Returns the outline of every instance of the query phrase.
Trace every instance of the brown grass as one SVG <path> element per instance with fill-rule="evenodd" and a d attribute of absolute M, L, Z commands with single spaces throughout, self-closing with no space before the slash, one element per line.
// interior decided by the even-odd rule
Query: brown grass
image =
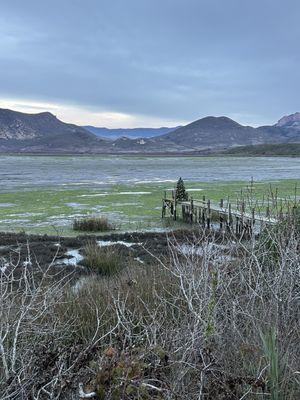
<path fill-rule="evenodd" d="M 84 262 L 86 266 L 96 273 L 103 276 L 111 276 L 119 272 L 122 268 L 124 264 L 119 253 L 117 249 L 112 246 L 102 248 L 95 242 L 90 241 L 85 247 L 85 260 Z"/>
<path fill-rule="evenodd" d="M 114 398 L 105 396 L 111 393 L 125 400 L 140 399 L 199 400 L 254 399 L 293 400 L 299 397 L 299 332 L 298 328 L 299 306 L 299 233 L 296 225 L 290 225 L 287 231 L 270 228 L 257 242 L 248 241 L 231 244 L 226 241 L 226 254 L 238 258 L 233 261 L 228 258 L 220 263 L 214 252 L 221 250 L 209 246 L 210 239 L 203 238 L 195 245 L 206 249 L 200 256 L 178 256 L 177 246 L 170 243 L 168 261 L 153 259 L 153 265 L 123 266 L 121 258 L 112 248 L 100 249 L 95 242 L 87 245 L 86 254 L 90 267 L 95 273 L 81 290 L 75 292 L 69 287 L 50 312 L 48 318 L 53 319 L 53 328 L 46 319 L 40 322 L 34 314 L 40 312 L 35 305 L 27 319 L 21 321 L 22 333 L 17 365 L 11 376 L 18 376 L 9 387 L 0 375 L 0 388 L 6 396 L 10 393 L 37 393 L 42 386 L 26 376 L 44 376 L 43 385 L 54 382 L 46 388 L 56 396 L 72 367 L 71 382 L 89 382 L 100 398 Z M 38 353 L 38 361 L 50 354 L 50 360 L 55 357 L 56 363 L 36 362 L 31 349 L 32 343 L 42 344 L 48 353 Z M 0 302 L 4 322 L 9 297 Z M 11 343 L 4 339 L 6 353 L 9 357 Z M 271 257 L 270 242 L 276 249 L 276 255 Z M 46 341 L 46 332 L 51 333 L 51 341 Z M 20 381 L 23 387 L 17 390 Z M 54 299 L 49 291 L 49 299 Z M 48 304 L 44 298 L 42 304 Z"/>
<path fill-rule="evenodd" d="M 110 223 L 106 217 L 88 217 L 80 219 L 75 219 L 73 223 L 73 228 L 75 231 L 96 232 L 101 232 L 110 231 L 115 229 L 115 226 L 111 223 Z"/>

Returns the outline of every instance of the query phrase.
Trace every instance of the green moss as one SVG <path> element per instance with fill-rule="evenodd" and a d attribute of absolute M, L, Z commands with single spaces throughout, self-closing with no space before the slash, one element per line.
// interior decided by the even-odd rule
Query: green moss
<path fill-rule="evenodd" d="M 122 185 L 113 185 L 98 189 L 94 188 L 78 188 L 62 189 L 53 187 L 31 190 L 21 190 L 13 192 L 0 192 L 0 203 L 5 204 L 0 209 L 0 230 L 19 231 L 24 229 L 26 232 L 71 235 L 78 234 L 72 230 L 73 219 L 77 218 L 100 214 L 107 218 L 121 230 L 149 229 L 155 227 L 164 227 L 161 218 L 161 208 L 163 192 L 166 189 L 173 189 L 174 183 L 148 183 L 150 184 Z M 186 181 L 185 186 L 189 191 L 189 195 L 196 199 L 202 199 L 203 194 L 214 202 L 219 202 L 221 198 L 225 200 L 229 198 L 233 203 L 241 190 L 247 191 L 247 182 L 238 181 L 232 182 L 190 182 Z M 294 196 L 294 190 L 297 180 L 279 180 L 270 184 L 278 188 L 278 192 L 281 197 Z M 269 182 L 260 182 L 254 184 L 254 195 L 260 199 L 270 186 Z"/>

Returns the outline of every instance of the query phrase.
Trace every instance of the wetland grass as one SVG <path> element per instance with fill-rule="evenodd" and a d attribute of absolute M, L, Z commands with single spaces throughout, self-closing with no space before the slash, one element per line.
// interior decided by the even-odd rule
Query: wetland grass
<path fill-rule="evenodd" d="M 76 219 L 74 220 L 73 225 L 73 230 L 77 231 L 92 232 L 103 232 L 110 231 L 115 229 L 115 226 L 111 223 L 110 223 L 106 217 L 85 217 L 87 218 Z"/>
<path fill-rule="evenodd" d="M 118 251 L 110 246 L 102 248 L 95 242 L 88 242 L 85 248 L 85 253 L 86 257 L 85 260 L 85 264 L 89 269 L 98 274 L 102 276 L 111 276 L 116 274 L 122 269 L 123 265 L 121 256 Z"/>

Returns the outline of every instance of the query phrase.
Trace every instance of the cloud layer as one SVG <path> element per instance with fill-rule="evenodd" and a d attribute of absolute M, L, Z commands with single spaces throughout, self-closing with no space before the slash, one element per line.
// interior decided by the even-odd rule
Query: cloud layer
<path fill-rule="evenodd" d="M 300 110 L 299 98 L 300 86 L 299 52 L 300 26 L 299 22 L 300 4 L 299 0 L 254 0 L 250 1 L 232 0 L 105 0 L 53 0 L 49 2 L 33 0 L 10 0 L 1 4 L 0 27 L 0 96 L 1 104 L 16 103 L 23 109 L 34 106 L 42 109 L 48 105 L 57 109 L 57 115 L 66 120 L 78 123 L 126 127 L 177 124 L 196 119 L 206 115 L 227 115 L 247 124 L 273 123 L 283 114 Z"/>

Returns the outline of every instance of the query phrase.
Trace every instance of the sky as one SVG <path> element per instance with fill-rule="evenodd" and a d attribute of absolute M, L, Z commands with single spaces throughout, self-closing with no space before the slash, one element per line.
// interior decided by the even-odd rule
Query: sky
<path fill-rule="evenodd" d="M 0 27 L 0 107 L 31 113 L 50 111 L 62 120 L 82 125 L 91 125 L 118 128 L 176 126 L 210 115 L 230 117 L 243 124 L 256 126 L 275 123 L 280 117 L 300 110 L 300 0 L 50 0 L 1 0 Z"/>

